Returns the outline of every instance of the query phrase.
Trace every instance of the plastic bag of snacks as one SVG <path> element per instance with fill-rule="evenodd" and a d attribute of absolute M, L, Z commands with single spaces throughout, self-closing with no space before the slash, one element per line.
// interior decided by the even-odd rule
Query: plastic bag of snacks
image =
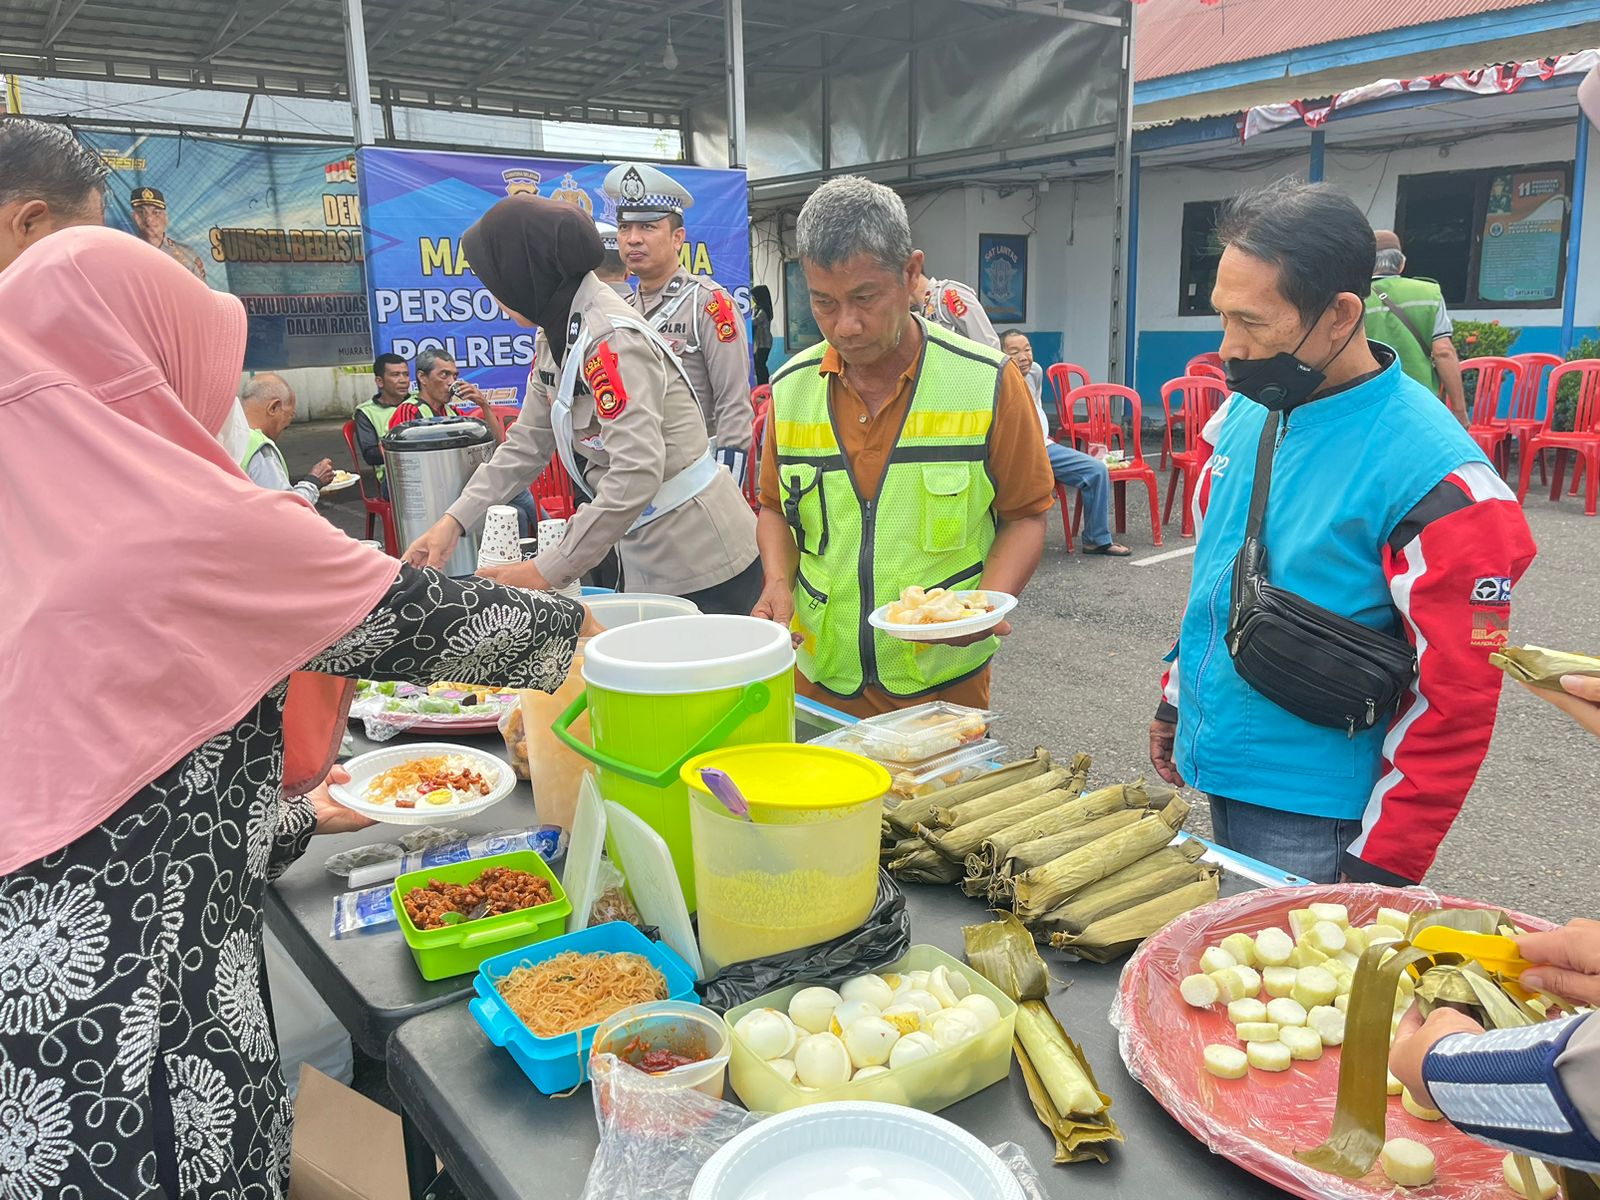
<path fill-rule="evenodd" d="M 528 750 L 528 742 L 522 704 L 518 703 L 509 706 L 499 718 L 498 727 L 505 744 L 513 771 L 518 778 L 524 780 L 531 780 Z"/>

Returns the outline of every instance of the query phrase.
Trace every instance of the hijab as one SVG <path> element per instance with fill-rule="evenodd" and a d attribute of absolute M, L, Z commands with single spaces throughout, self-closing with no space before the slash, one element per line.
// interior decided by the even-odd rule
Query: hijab
<path fill-rule="evenodd" d="M 100 226 L 65 229 L 32 246 L 0 278 L 0 354 L 9 366 L 0 384 L 0 681 L 0 728 L 10 784 L 0 792 L 0 876 L 56 851 L 95 827 L 186 754 L 237 724 L 278 683 L 361 622 L 396 578 L 396 562 L 340 533 L 297 496 L 254 486 L 217 440 L 235 400 L 246 335 L 246 318 L 237 298 L 212 291 L 167 255 L 132 236 Z M 300 793 L 322 778 L 334 756 L 352 688 L 349 681 L 296 672 L 286 696 L 284 776 L 250 781 L 252 805 L 278 804 L 281 788 Z"/>
<path fill-rule="evenodd" d="M 471 267 L 498 301 L 540 327 L 558 364 L 563 361 L 567 342 L 568 320 L 577 289 L 586 275 L 602 264 L 604 249 L 592 219 L 574 204 L 521 194 L 504 199 L 491 208 L 463 235 L 462 244 Z"/>

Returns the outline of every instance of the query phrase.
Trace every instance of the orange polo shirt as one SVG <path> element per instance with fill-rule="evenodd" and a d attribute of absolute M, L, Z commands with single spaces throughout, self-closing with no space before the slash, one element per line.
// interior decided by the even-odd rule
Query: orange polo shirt
<path fill-rule="evenodd" d="M 1002 368 L 1000 387 L 988 440 L 988 472 L 996 490 L 993 511 L 1001 521 L 1015 521 L 1048 511 L 1054 504 L 1054 479 L 1041 435 L 1036 406 L 1024 378 L 1009 361 Z M 828 401 L 842 452 L 867 499 L 875 499 L 912 403 L 919 357 L 900 375 L 893 395 L 875 416 L 845 377 L 843 360 L 832 346 L 827 347 L 817 371 L 828 378 Z M 859 697 L 844 699 L 796 674 L 799 693 L 857 716 L 876 715 L 939 699 L 973 707 L 988 707 L 991 675 L 987 669 L 944 690 L 908 701 L 869 687 Z M 761 457 L 760 500 L 763 507 L 782 515 L 781 489 L 773 440 L 775 421 L 769 421 Z"/>

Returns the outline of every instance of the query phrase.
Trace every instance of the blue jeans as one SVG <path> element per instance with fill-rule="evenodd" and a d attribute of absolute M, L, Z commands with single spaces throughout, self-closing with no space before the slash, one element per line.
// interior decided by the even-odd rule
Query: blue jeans
<path fill-rule="evenodd" d="M 527 488 L 521 488 L 506 502 L 518 510 L 520 533 L 521 538 L 536 537 L 538 523 L 541 518 L 538 503 Z"/>
<path fill-rule="evenodd" d="M 1209 799 L 1215 841 L 1220 845 L 1316 883 L 1337 883 L 1342 869 L 1342 854 L 1361 832 L 1361 821 L 1318 817 L 1269 808 L 1212 795 Z"/>
<path fill-rule="evenodd" d="M 1085 453 L 1069 446 L 1051 442 L 1046 446 L 1054 478 L 1065 486 L 1078 489 L 1083 499 L 1083 539 L 1086 546 L 1098 547 L 1112 543 L 1109 521 L 1110 482 L 1108 471 L 1104 464 Z"/>

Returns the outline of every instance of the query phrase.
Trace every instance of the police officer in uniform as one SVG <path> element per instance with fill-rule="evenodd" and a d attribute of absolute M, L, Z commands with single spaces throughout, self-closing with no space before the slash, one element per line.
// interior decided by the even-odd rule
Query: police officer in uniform
<path fill-rule="evenodd" d="M 584 496 L 561 544 L 532 560 L 484 572 L 502 583 L 537 589 L 567 588 L 617 547 L 627 590 L 683 595 L 705 612 L 748 613 L 762 589 L 753 515 L 733 480 L 711 454 L 703 420 L 688 378 L 661 338 L 594 273 L 604 254 L 594 222 L 576 206 L 540 198 L 519 197 L 501 201 L 463 236 L 463 245 L 476 273 L 514 320 L 543 332 L 523 414 L 492 459 L 479 468 L 445 516 L 407 549 L 406 558 L 417 564 L 447 561 L 463 531 L 479 523 L 488 507 L 519 487 L 527 488 L 557 453 Z"/>
<path fill-rule="evenodd" d="M 738 481 L 743 481 L 754 416 L 749 383 L 750 358 L 743 319 L 730 293 L 710 277 L 693 275 L 681 265 L 680 251 L 686 240 L 683 211 L 694 203 L 685 187 L 650 164 L 623 163 L 609 172 L 602 185 L 617 213 L 619 251 L 629 270 L 640 279 L 633 303 L 680 357 L 698 398 L 719 459 Z"/>
<path fill-rule="evenodd" d="M 130 202 L 133 222 L 143 240 L 168 254 L 201 280 L 206 278 L 205 264 L 200 255 L 186 245 L 175 241 L 168 236 L 168 213 L 164 193 L 152 187 L 140 187 L 133 192 Z"/>
<path fill-rule="evenodd" d="M 1001 341 L 973 289 L 960 281 L 931 279 L 923 273 L 912 286 L 912 310 L 919 312 L 928 320 L 965 337 L 997 350 L 1001 349 Z"/>

